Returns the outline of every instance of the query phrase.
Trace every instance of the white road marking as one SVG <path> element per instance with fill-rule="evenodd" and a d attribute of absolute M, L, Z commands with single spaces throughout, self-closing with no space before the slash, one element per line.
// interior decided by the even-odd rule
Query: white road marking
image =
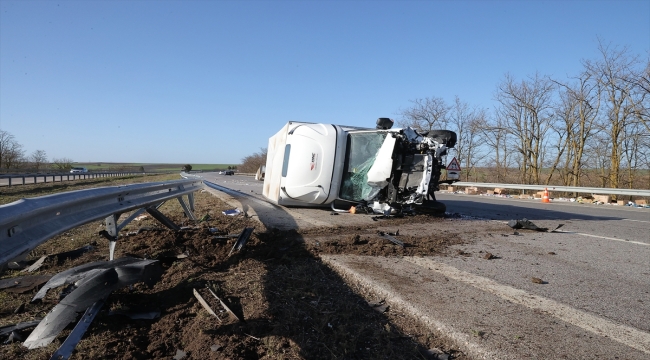
<path fill-rule="evenodd" d="M 500 284 L 493 280 L 460 270 L 446 264 L 434 261 L 428 258 L 410 257 L 404 257 L 404 260 L 440 273 L 454 280 L 468 284 L 482 290 L 493 294 L 511 302 L 525 306 L 531 309 L 539 310 L 597 335 L 606 337 L 646 353 L 650 354 L 650 333 L 645 332 L 629 326 L 619 324 L 560 303 L 510 286 Z"/>
<path fill-rule="evenodd" d="M 650 243 L 646 243 L 635 241 L 623 239 L 608 237 L 602 236 L 583 233 L 569 231 L 557 230 L 556 230 L 551 233 L 556 233 L 573 234 L 585 236 L 589 237 L 593 237 L 603 239 L 623 242 L 628 243 L 636 244 L 639 245 L 650 246 Z M 501 221 L 495 220 L 500 223 L 508 224 L 508 222 Z M 639 221 L 641 220 L 629 220 L 631 221 Z M 628 220 L 630 219 L 622 219 L 624 220 Z"/>
<path fill-rule="evenodd" d="M 631 219 L 622 219 L 620 220 L 628 221 L 639 222 L 646 223 L 650 223 L 650 221 L 639 220 Z"/>
<path fill-rule="evenodd" d="M 557 230 L 556 233 L 573 234 L 581 235 L 583 236 L 592 237 L 609 240 L 618 241 L 628 243 L 638 244 L 639 245 L 650 246 L 650 243 L 646 243 L 635 241 L 623 239 L 607 237 L 603 236 L 574 232 Z"/>

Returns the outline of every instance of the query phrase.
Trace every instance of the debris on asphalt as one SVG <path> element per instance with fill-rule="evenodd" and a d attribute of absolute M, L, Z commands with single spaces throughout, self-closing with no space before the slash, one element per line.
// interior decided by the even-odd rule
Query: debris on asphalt
<path fill-rule="evenodd" d="M 53 276 L 49 275 L 36 275 L 32 276 L 26 276 L 4 279 L 0 280 L 0 289 L 5 289 L 9 292 L 20 294 L 28 292 L 47 282 Z"/>
<path fill-rule="evenodd" d="M 74 290 L 56 305 L 39 324 L 25 341 L 23 345 L 30 349 L 38 348 L 50 344 L 65 327 L 76 319 L 78 312 L 97 307 L 115 290 L 140 282 L 145 282 L 150 286 L 154 284 L 162 273 L 159 261 L 133 258 L 123 258 L 112 261 L 97 262 L 83 265 L 65 271 L 55 276 L 37 293 L 32 301 L 43 298 L 48 289 L 65 284 L 74 284 Z M 87 312 L 88 316 L 94 317 L 93 311 Z M 100 309 L 96 308 L 94 313 Z"/>
<path fill-rule="evenodd" d="M 244 246 L 250 237 L 252 233 L 255 228 L 253 227 L 247 227 L 249 228 L 245 228 L 239 236 L 233 247 L 228 255 L 229 257 L 236 249 L 236 251 L 240 251 Z"/>
<path fill-rule="evenodd" d="M 488 252 L 484 255 L 484 259 L 489 260 L 496 259 L 497 257 L 492 254 L 493 253 Z"/>
<path fill-rule="evenodd" d="M 556 253 L 554 252 L 548 252 L 549 255 L 556 255 Z"/>
<path fill-rule="evenodd" d="M 242 212 L 238 209 L 228 209 L 230 210 L 226 210 L 222 211 L 223 214 L 229 216 L 235 216 L 240 214 Z"/>
<path fill-rule="evenodd" d="M 391 235 L 382 231 L 379 231 L 378 233 L 381 237 L 390 241 L 397 245 L 401 246 L 402 248 L 405 247 L 404 243 L 397 239 Z"/>
<path fill-rule="evenodd" d="M 217 319 L 220 323 L 222 322 L 218 315 L 212 309 L 202 296 L 199 293 L 196 289 L 193 289 L 193 293 L 196 298 L 206 311 L 210 314 L 217 318 Z"/>
<path fill-rule="evenodd" d="M 458 255 L 463 256 L 471 256 L 471 253 L 466 252 L 460 249 L 458 249 L 457 252 Z"/>
<path fill-rule="evenodd" d="M 536 277 L 532 277 L 531 280 L 533 283 L 540 284 L 547 284 L 547 282 L 541 279 Z"/>
<path fill-rule="evenodd" d="M 537 231 L 541 232 L 545 232 L 549 231 L 549 229 L 536 226 L 536 225 L 529 220 L 525 218 L 521 220 L 510 220 L 507 225 L 513 229 L 525 229 Z M 553 232 L 557 230 L 563 226 L 565 224 L 560 224 L 555 228 L 549 232 Z"/>

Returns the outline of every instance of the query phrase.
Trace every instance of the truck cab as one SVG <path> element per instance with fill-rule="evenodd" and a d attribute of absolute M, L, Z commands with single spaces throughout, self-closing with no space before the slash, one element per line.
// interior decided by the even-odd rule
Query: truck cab
<path fill-rule="evenodd" d="M 292 206 L 315 206 L 347 209 L 361 204 L 377 212 L 398 211 L 424 205 L 433 197 L 433 191 L 438 190 L 442 161 L 447 149 L 455 145 L 456 134 L 447 130 L 436 131 L 431 134 L 421 134 L 411 128 L 392 129 L 392 119 L 380 118 L 375 129 L 320 123 L 289 122 L 277 133 L 269 139 L 263 195 L 279 205 Z"/>

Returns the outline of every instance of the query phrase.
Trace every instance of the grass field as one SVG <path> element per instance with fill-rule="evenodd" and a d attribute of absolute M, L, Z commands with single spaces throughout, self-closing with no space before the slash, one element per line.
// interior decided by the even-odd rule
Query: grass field
<path fill-rule="evenodd" d="M 145 172 L 157 172 L 180 171 L 185 164 L 165 163 L 122 163 L 100 162 L 79 162 L 72 165 L 76 167 L 85 167 L 91 171 L 140 171 L 142 167 Z M 215 170 L 224 170 L 234 166 L 238 166 L 238 164 L 194 164 L 190 163 L 192 170 L 210 171 Z"/>

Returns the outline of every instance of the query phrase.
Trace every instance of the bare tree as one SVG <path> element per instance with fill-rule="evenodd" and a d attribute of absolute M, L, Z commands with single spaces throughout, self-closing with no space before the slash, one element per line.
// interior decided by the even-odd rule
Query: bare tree
<path fill-rule="evenodd" d="M 402 119 L 397 122 L 401 126 L 410 126 L 421 131 L 428 131 L 436 129 L 447 129 L 449 120 L 448 118 L 448 114 L 451 108 L 442 98 L 434 97 L 429 98 L 419 99 L 412 101 L 413 105 L 409 108 L 400 111 Z"/>
<path fill-rule="evenodd" d="M 489 162 L 495 166 L 496 174 L 496 182 L 500 182 L 505 181 L 508 175 L 508 169 L 511 160 L 509 142 L 509 135 L 505 121 L 498 116 L 492 119 L 484 118 L 477 118 L 477 124 L 478 130 L 482 135 L 482 139 L 489 149 L 488 153 L 493 156 L 488 156 Z"/>
<path fill-rule="evenodd" d="M 256 173 L 259 167 L 266 164 L 267 148 L 261 148 L 259 152 L 253 154 L 245 157 L 242 161 L 242 164 L 238 168 L 239 171 L 245 173 Z"/>
<path fill-rule="evenodd" d="M 471 108 L 467 103 L 463 102 L 456 96 L 449 115 L 449 120 L 450 130 L 456 131 L 458 140 L 455 146 L 455 150 L 459 161 L 464 168 L 465 180 L 469 180 L 469 176 L 474 169 L 476 165 L 484 156 L 480 151 L 481 143 L 479 136 L 481 133 L 481 126 L 485 121 L 486 115 L 484 109 Z"/>
<path fill-rule="evenodd" d="M 597 85 L 593 80 L 592 75 L 587 72 L 583 72 L 575 80 L 575 84 L 565 84 L 555 81 L 561 88 L 559 103 L 556 108 L 556 117 L 560 119 L 559 138 L 562 138 L 562 134 L 566 134 L 564 164 L 561 174 L 564 185 L 580 186 L 580 180 L 585 165 L 583 161 L 587 144 L 595 130 L 600 107 L 601 95 Z"/>
<path fill-rule="evenodd" d="M 607 140 L 610 144 L 608 185 L 615 188 L 619 187 L 621 162 L 623 150 L 622 146 L 625 133 L 625 127 L 629 125 L 635 117 L 638 118 L 640 99 L 635 99 L 635 84 L 641 76 L 635 69 L 639 62 L 638 58 L 630 56 L 627 49 L 611 48 L 601 42 L 599 45 L 600 59 L 596 61 L 585 61 L 584 66 L 597 82 L 603 94 L 603 103 L 607 121 L 603 128 L 609 135 Z"/>
<path fill-rule="evenodd" d="M 72 167 L 73 160 L 68 158 L 56 158 L 52 160 L 52 164 L 55 168 L 56 169 L 60 171 L 69 171 Z"/>
<path fill-rule="evenodd" d="M 44 168 L 47 163 L 47 156 L 45 151 L 43 150 L 36 150 L 29 156 L 29 160 L 33 169 L 37 172 L 38 172 Z"/>
<path fill-rule="evenodd" d="M 497 111 L 499 117 L 503 119 L 506 123 L 508 133 L 515 139 L 513 144 L 519 155 L 520 179 L 522 183 L 530 183 L 539 184 L 545 151 L 545 145 L 548 140 L 546 137 L 553 118 L 551 111 L 551 97 L 553 89 L 553 83 L 537 74 L 529 79 L 518 83 L 508 74 L 497 88 L 496 99 L 500 105 Z"/>
<path fill-rule="evenodd" d="M 13 135 L 5 131 L 0 130 L 0 168 L 8 169 L 15 168 L 19 167 L 24 161 L 24 151 L 21 144 L 16 141 Z"/>

